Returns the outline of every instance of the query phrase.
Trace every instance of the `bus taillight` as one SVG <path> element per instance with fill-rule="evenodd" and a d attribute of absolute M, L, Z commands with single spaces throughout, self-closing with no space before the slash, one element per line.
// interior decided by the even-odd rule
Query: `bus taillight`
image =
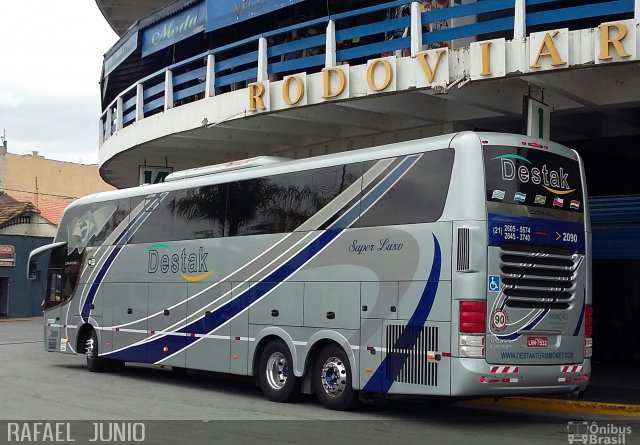
<path fill-rule="evenodd" d="M 460 325 L 459 331 L 462 333 L 471 333 L 484 334 L 486 330 L 486 302 L 480 301 L 460 301 L 459 306 L 459 315 Z"/>
<path fill-rule="evenodd" d="M 485 352 L 486 310 L 486 302 L 478 301 L 460 301 L 459 306 L 459 353 L 461 357 L 485 357 Z"/>
<path fill-rule="evenodd" d="M 593 331 L 593 309 L 591 305 L 587 305 L 585 309 L 585 334 L 584 357 L 589 359 L 592 355 L 593 347 L 593 341 L 592 337 Z"/>

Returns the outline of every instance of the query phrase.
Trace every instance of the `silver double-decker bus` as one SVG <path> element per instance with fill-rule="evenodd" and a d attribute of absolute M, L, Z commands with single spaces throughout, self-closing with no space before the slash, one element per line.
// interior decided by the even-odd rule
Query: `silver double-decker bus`
<path fill-rule="evenodd" d="M 279 402 L 293 401 L 302 393 L 315 394 L 328 409 L 351 409 L 366 395 L 471 396 L 583 391 L 590 376 L 591 336 L 590 231 L 583 166 L 577 153 L 558 144 L 521 135 L 465 132 L 298 160 L 265 157 L 172 173 L 163 183 L 95 194 L 77 200 L 66 209 L 53 243 L 31 252 L 28 276 L 48 281 L 44 303 L 44 344 L 47 351 L 85 355 L 89 371 L 110 370 L 134 362 L 253 376 L 268 399 Z"/>

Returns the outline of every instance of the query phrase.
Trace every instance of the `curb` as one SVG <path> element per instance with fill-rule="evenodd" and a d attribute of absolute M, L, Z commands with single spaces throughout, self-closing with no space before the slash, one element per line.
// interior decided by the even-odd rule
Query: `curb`
<path fill-rule="evenodd" d="M 634 404 L 622 404 L 588 401 L 570 400 L 550 399 L 530 397 L 507 397 L 498 399 L 486 398 L 472 400 L 466 403 L 476 405 L 506 408 L 516 408 L 547 411 L 564 412 L 588 414 L 631 417 L 640 417 L 640 405 Z"/>
<path fill-rule="evenodd" d="M 43 316 L 35 316 L 37 317 L 32 317 L 12 318 L 2 318 L 0 319 L 0 323 L 22 322 L 27 322 L 39 320 L 43 320 Z"/>

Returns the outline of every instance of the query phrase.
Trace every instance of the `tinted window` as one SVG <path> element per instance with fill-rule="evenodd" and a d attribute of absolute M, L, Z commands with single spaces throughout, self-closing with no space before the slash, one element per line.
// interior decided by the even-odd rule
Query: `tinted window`
<path fill-rule="evenodd" d="M 293 231 L 333 200 L 361 176 L 362 164 L 358 164 L 323 168 L 244 181 L 229 184 L 226 220 L 226 236 L 289 232 Z M 346 200 L 329 220 L 331 221 L 341 214 L 350 203 Z"/>
<path fill-rule="evenodd" d="M 227 207 L 225 228 L 227 232 L 225 236 L 232 236 L 284 232 L 287 222 L 287 193 L 289 185 L 288 174 L 236 182 L 228 184 Z"/>
<path fill-rule="evenodd" d="M 551 209 L 561 209 L 582 213 L 584 206 L 582 195 L 581 179 L 578 161 L 570 158 L 536 148 L 518 147 L 484 146 L 484 154 L 487 201 L 546 208 Z"/>
<path fill-rule="evenodd" d="M 95 226 L 94 233 L 96 234 L 90 240 L 90 246 L 98 246 L 104 244 L 109 235 L 122 223 L 127 224 L 130 211 L 130 198 L 115 201 L 103 202 L 92 204 L 92 219 Z"/>
<path fill-rule="evenodd" d="M 77 220 L 80 215 L 86 211 L 90 211 L 90 206 L 81 206 L 83 207 L 67 208 L 65 211 L 59 225 L 59 229 L 55 240 L 62 242 L 68 242 L 71 238 L 71 234 L 75 226 Z"/>
<path fill-rule="evenodd" d="M 48 274 L 48 289 L 43 304 L 45 310 L 65 302 L 71 298 L 77 286 L 80 274 L 82 261 L 82 255 L 77 250 L 71 251 L 67 255 L 67 249 L 64 247 L 55 248 L 51 253 Z"/>
<path fill-rule="evenodd" d="M 173 240 L 191 239 L 212 238 L 223 237 L 225 229 L 225 216 L 227 193 L 227 184 L 214 185 L 178 191 L 174 203 L 174 213 Z"/>
<path fill-rule="evenodd" d="M 96 233 L 95 225 L 92 221 L 91 210 L 91 205 L 83 205 L 66 210 L 63 217 L 56 237 L 56 241 L 66 241 L 70 252 L 77 250 L 81 253 L 89 243 L 90 238 Z"/>
<path fill-rule="evenodd" d="M 362 163 L 343 165 L 294 173 L 290 174 L 291 182 L 290 195 L 291 213 L 296 216 L 296 223 L 290 230 L 294 229 L 300 225 L 332 201 L 352 184 L 362 176 Z M 339 203 L 340 209 L 329 219 L 325 225 L 330 223 L 347 210 L 351 204 L 349 200 Z"/>
<path fill-rule="evenodd" d="M 445 149 L 424 153 L 421 157 L 401 179 L 392 186 L 370 209 L 366 211 L 354 225 L 354 227 L 368 227 L 372 226 L 421 223 L 437 221 L 442 214 L 448 193 L 454 158 L 454 150 Z M 365 169 L 369 168 L 374 163 L 366 163 Z"/>
<path fill-rule="evenodd" d="M 162 241 L 290 232 L 294 230 L 325 206 L 362 176 L 362 163 L 352 164 L 260 178 L 226 184 L 207 186 L 167 193 L 132 198 L 129 206 L 119 203 L 108 206 L 113 215 L 124 215 L 139 206 L 145 207 L 142 216 L 146 220 L 131 239 L 131 243 L 146 243 Z M 339 203 L 338 208 L 325 225 L 335 219 L 357 200 L 358 193 L 353 200 Z M 116 228 L 108 219 L 102 234 L 104 239 Z"/>
<path fill-rule="evenodd" d="M 146 243 L 170 240 L 172 236 L 172 231 L 174 215 L 174 208 L 175 192 L 167 193 L 152 194 L 145 197 L 138 197 L 132 198 L 131 203 L 133 209 L 143 202 L 144 206 L 143 214 L 140 217 L 145 219 L 141 226 L 132 237 L 131 243 Z"/>

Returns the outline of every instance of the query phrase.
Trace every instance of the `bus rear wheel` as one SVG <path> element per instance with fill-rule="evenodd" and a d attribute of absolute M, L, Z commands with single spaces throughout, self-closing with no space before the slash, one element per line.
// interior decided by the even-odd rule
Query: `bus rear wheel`
<path fill-rule="evenodd" d="M 329 345 L 322 349 L 316 357 L 315 365 L 313 371 L 313 381 L 315 392 L 320 402 L 327 408 L 335 410 L 346 411 L 356 408 L 358 404 L 358 396 L 352 385 L 352 375 L 349 361 L 347 356 L 343 349 L 336 345 Z"/>
<path fill-rule="evenodd" d="M 274 340 L 267 344 L 260 354 L 258 373 L 258 379 L 260 387 L 267 398 L 272 401 L 279 402 L 291 402 L 297 400 L 300 395 L 301 379 L 294 375 L 292 358 L 288 346 L 281 340 Z"/>

